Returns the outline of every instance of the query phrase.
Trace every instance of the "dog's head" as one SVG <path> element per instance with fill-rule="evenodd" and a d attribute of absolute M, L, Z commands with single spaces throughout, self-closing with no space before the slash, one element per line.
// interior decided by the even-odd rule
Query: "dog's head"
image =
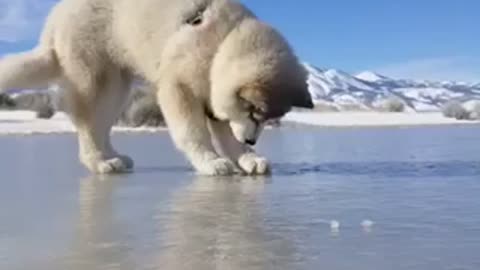
<path fill-rule="evenodd" d="M 307 77 L 307 71 L 299 62 L 289 45 L 281 35 L 271 27 L 253 18 L 246 18 L 235 27 L 221 44 L 214 58 L 210 74 L 211 89 L 210 102 L 212 111 L 216 117 L 222 120 L 229 121 L 236 139 L 241 142 L 253 145 L 255 144 L 265 124 L 269 120 L 282 117 L 294 107 L 313 109 L 312 100 L 308 90 Z"/>
<path fill-rule="evenodd" d="M 265 124 L 269 120 L 282 117 L 294 107 L 307 108 L 313 107 L 307 84 L 307 72 L 301 64 L 283 36 L 273 28 L 257 19 L 249 9 L 234 0 L 194 0 L 182 17 L 182 23 L 177 32 L 172 36 L 164 53 L 169 61 L 163 61 L 163 66 L 168 73 L 173 73 L 172 68 L 180 80 L 193 89 L 205 89 L 211 92 L 203 98 L 208 98 L 210 112 L 215 118 L 229 122 L 237 140 L 243 143 L 255 144 Z"/>

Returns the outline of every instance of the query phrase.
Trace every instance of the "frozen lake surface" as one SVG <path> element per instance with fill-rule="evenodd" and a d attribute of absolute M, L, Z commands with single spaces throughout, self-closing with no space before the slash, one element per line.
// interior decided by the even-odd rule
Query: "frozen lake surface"
<path fill-rule="evenodd" d="M 136 162 L 136 173 L 101 179 L 90 176 L 78 163 L 75 135 L 0 136 L 0 269 L 16 270 L 157 269 L 167 270 L 198 269 L 337 269 L 354 270 L 387 269 L 436 269 L 480 269 L 480 126 L 442 126 L 440 127 L 323 129 L 310 128 L 269 130 L 262 138 L 258 149 L 274 163 L 274 175 L 269 178 L 206 178 L 196 177 L 182 156 L 174 149 L 166 131 L 156 135 L 114 135 L 115 143 L 121 151 L 132 156 Z"/>

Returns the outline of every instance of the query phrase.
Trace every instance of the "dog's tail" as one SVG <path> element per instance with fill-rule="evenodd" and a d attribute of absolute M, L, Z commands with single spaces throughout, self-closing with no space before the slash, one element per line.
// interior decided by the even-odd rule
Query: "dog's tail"
<path fill-rule="evenodd" d="M 53 49 L 36 48 L 34 50 L 17 54 L 8 55 L 1 59 L 0 60 L 0 93 L 9 90 L 34 89 L 46 89 L 59 74 L 59 64 L 55 53 Z"/>

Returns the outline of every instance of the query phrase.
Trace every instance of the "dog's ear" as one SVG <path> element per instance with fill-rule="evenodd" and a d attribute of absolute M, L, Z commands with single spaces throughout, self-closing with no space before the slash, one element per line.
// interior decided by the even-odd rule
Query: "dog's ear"
<path fill-rule="evenodd" d="M 304 108 L 309 109 L 313 109 L 314 105 L 308 87 L 308 85 L 305 81 L 304 85 L 303 83 L 296 87 L 288 89 L 290 90 L 290 91 L 289 95 L 291 99 L 292 103 L 291 102 L 292 107 Z"/>
<path fill-rule="evenodd" d="M 309 77 L 309 73 L 306 68 L 299 64 L 295 68 L 291 70 L 290 75 L 287 80 L 283 83 L 287 88 L 288 95 L 291 100 L 290 103 L 292 107 L 302 108 L 309 109 L 313 109 L 314 107 L 313 101 L 309 89 L 309 85 L 307 81 Z"/>

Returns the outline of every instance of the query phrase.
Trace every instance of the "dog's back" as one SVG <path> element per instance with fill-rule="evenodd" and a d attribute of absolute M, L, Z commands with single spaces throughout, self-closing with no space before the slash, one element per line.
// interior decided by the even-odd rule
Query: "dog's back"
<path fill-rule="evenodd" d="M 186 22 L 202 7 L 208 5 L 216 7 L 210 9 L 211 20 L 200 36 L 194 38 L 194 32 L 190 33 L 191 45 L 203 47 L 204 51 L 209 50 L 212 56 L 221 41 L 243 17 L 254 17 L 253 13 L 239 2 L 230 0 L 115 0 L 62 0 L 53 7 L 46 20 L 39 42 L 34 50 L 5 57 L 0 62 L 0 91 L 21 88 L 44 88 L 55 80 L 65 67 L 70 66 L 69 62 L 80 58 L 91 74 L 109 65 L 115 65 L 151 77 L 156 73 L 166 45 L 171 37 L 185 26 Z"/>

